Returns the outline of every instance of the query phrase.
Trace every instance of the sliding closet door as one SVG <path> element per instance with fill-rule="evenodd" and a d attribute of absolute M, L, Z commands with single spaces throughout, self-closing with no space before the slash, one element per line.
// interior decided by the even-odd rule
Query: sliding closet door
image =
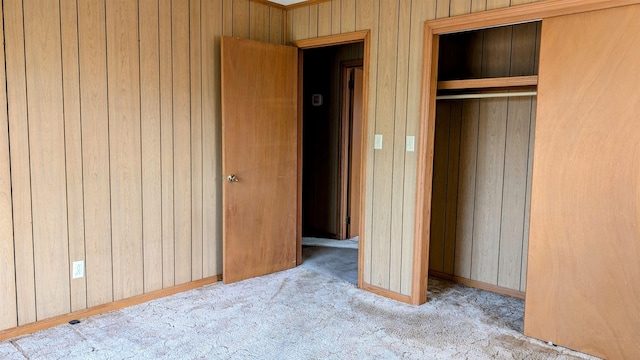
<path fill-rule="evenodd" d="M 547 19 L 543 21 L 533 179 L 528 277 L 526 290 L 525 333 L 530 336 L 609 359 L 640 359 L 640 22 L 640 5 Z"/>

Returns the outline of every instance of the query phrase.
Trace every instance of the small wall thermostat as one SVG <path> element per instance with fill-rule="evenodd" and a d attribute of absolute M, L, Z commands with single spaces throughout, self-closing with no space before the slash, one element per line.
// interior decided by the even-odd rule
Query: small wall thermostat
<path fill-rule="evenodd" d="M 313 94 L 312 97 L 312 105 L 315 106 L 321 106 L 323 103 L 323 96 L 320 94 Z"/>

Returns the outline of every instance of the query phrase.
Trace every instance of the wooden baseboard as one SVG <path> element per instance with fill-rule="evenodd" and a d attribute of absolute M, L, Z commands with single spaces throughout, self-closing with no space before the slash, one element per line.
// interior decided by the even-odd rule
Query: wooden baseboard
<path fill-rule="evenodd" d="M 405 295 L 388 290 L 379 287 L 364 283 L 359 287 L 362 289 L 391 299 L 410 304 L 413 304 L 412 299 L 410 296 Z"/>
<path fill-rule="evenodd" d="M 72 320 L 77 319 L 85 318 L 103 313 L 128 307 L 160 298 L 208 285 L 221 280 L 221 274 L 211 277 L 143 294 L 121 300 L 58 316 L 0 331 L 0 341 L 35 332 L 66 323 Z"/>
<path fill-rule="evenodd" d="M 438 278 L 462 284 L 463 285 L 480 289 L 492 292 L 507 295 L 525 300 L 525 292 L 515 290 L 502 287 L 495 285 L 482 282 L 453 275 L 448 274 L 432 270 L 429 270 L 429 275 Z"/>

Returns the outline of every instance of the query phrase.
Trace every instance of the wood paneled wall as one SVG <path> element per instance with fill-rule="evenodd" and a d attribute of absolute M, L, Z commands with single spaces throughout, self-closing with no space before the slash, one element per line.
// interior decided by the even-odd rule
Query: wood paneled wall
<path fill-rule="evenodd" d="M 416 136 L 418 131 L 421 83 L 422 52 L 424 21 L 524 3 L 532 0 L 491 0 L 485 1 L 461 0 L 333 0 L 287 11 L 286 32 L 288 41 L 369 29 L 371 33 L 368 115 L 368 127 L 365 131 L 370 146 L 366 151 L 366 195 L 365 242 L 364 281 L 369 284 L 409 296 L 411 289 L 413 259 L 417 152 L 405 152 L 405 136 Z M 383 134 L 383 150 L 373 150 L 374 134 Z"/>
<path fill-rule="evenodd" d="M 0 104 L 8 105 L 0 118 L 0 330 L 208 277 L 221 273 L 220 112 L 220 80 L 219 47 L 221 34 L 282 43 L 284 10 L 247 0 L 28 0 L 5 0 L 2 8 L 5 46 L 0 57 L 6 71 L 0 77 L 6 84 L 0 91 Z M 71 279 L 72 262 L 85 259 L 86 267 L 84 278 Z"/>
<path fill-rule="evenodd" d="M 429 262 L 431 270 L 470 279 L 519 291 L 525 291 L 528 227 L 531 187 L 531 168 L 533 153 L 533 135 L 535 124 L 535 97 L 524 98 L 441 101 L 437 104 L 435 143 L 430 253 Z"/>

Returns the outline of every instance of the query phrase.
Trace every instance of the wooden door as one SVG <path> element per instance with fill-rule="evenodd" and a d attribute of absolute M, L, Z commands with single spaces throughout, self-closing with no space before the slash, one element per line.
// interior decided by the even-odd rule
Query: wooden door
<path fill-rule="evenodd" d="M 640 78 L 640 6 L 636 5 L 547 19 L 543 19 L 538 92 L 538 104 L 535 136 L 529 254 L 524 329 L 526 335 L 608 359 L 640 359 L 640 121 L 640 97 L 637 92 Z"/>
<path fill-rule="evenodd" d="M 348 238 L 352 238 L 359 235 L 360 221 L 361 176 L 362 154 L 362 126 L 363 82 L 363 72 L 362 68 L 355 68 L 353 71 L 353 77 L 354 85 L 352 99 L 352 114 L 351 139 L 351 150 L 349 176 L 349 206 L 348 215 L 350 220 L 348 234 Z"/>
<path fill-rule="evenodd" d="M 294 267 L 296 263 L 297 165 L 297 48 L 223 37 L 221 46 L 222 98 L 223 216 L 223 281 L 229 283 Z M 234 175 L 231 182 L 228 177 Z"/>

